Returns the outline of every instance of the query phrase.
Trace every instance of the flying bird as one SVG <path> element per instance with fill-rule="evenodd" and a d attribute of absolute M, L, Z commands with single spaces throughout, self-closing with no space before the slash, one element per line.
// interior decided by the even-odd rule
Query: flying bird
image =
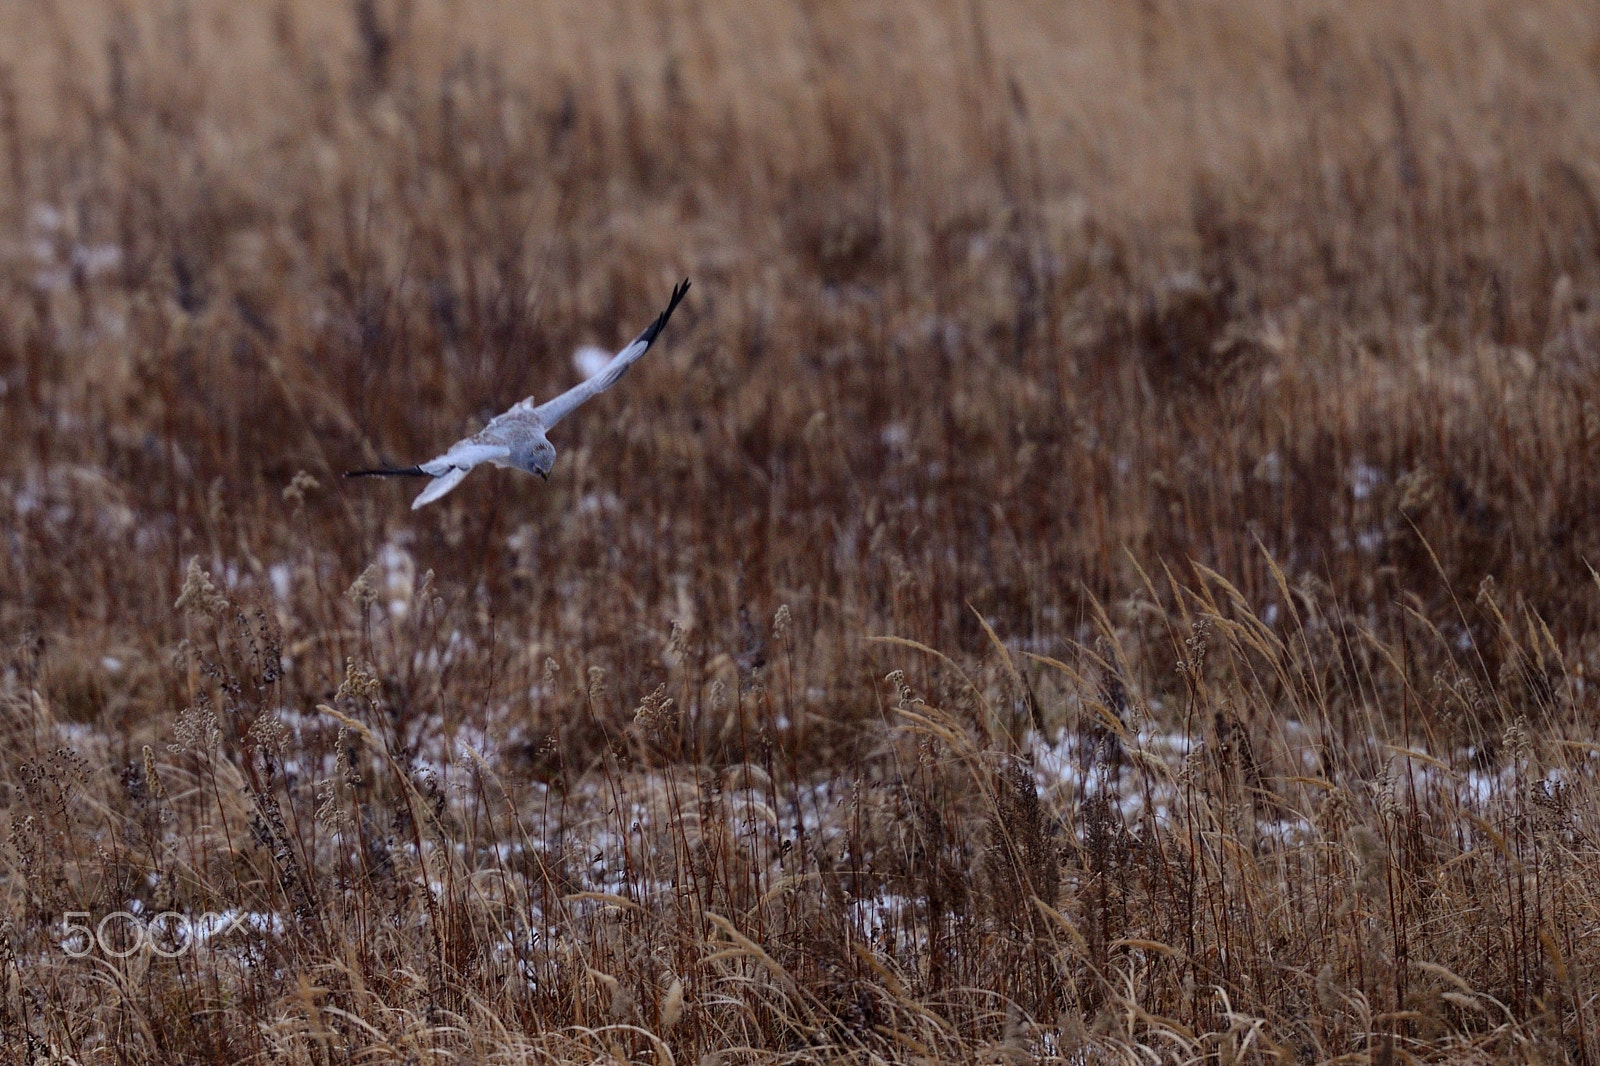
<path fill-rule="evenodd" d="M 349 470 L 345 476 L 429 477 L 433 481 L 413 500 L 413 511 L 442 497 L 462 481 L 473 468 L 483 463 L 523 470 L 547 479 L 557 453 L 547 438 L 547 431 L 585 402 L 614 385 L 651 346 L 690 287 L 687 278 L 674 288 L 668 307 L 637 338 L 612 357 L 596 374 L 551 400 L 537 406 L 531 395 L 490 421 L 480 432 L 457 442 L 447 452 L 427 462 L 408 467 Z"/>

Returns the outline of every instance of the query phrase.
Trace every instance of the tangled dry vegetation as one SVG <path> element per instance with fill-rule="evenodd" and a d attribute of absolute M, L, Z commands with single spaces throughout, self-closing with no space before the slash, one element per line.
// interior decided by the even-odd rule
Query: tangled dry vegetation
<path fill-rule="evenodd" d="M 1600 670 L 1600 28 L 1584 3 L 1175 2 L 771 3 L 61 3 L 0 5 L 0 732 L 0 1058 L 26 1063 L 867 1062 L 1583 1062 L 1600 1056 L 1600 720 L 1589 674 Z M 341 469 L 429 456 L 515 399 L 570 386 L 576 346 L 626 340 L 685 274 L 696 286 L 663 341 L 621 386 L 560 427 L 551 482 L 492 471 L 415 515 L 408 486 L 343 483 Z"/>

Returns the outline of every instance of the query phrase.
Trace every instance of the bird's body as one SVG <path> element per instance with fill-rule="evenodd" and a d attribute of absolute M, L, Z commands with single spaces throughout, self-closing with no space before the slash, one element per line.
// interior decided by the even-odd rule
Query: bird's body
<path fill-rule="evenodd" d="M 526 398 L 490 421 L 479 433 L 459 441 L 441 456 L 415 466 L 348 471 L 346 476 L 425 476 L 433 479 L 412 504 L 415 510 L 446 495 L 475 467 L 484 463 L 523 470 L 547 478 L 557 453 L 547 438 L 547 431 L 577 407 L 614 384 L 648 350 L 689 288 L 688 280 L 675 287 L 668 308 L 631 343 L 616 354 L 598 373 L 552 400 L 536 405 L 533 397 Z"/>

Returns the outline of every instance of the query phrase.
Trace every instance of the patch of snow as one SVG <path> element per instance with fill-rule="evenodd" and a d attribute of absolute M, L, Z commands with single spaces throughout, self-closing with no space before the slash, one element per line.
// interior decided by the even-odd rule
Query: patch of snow
<path fill-rule="evenodd" d="M 122 262 L 123 254 L 120 247 L 110 244 L 76 245 L 71 249 L 70 257 L 73 267 L 89 278 L 94 278 L 118 268 Z"/>
<path fill-rule="evenodd" d="M 402 618 L 408 613 L 415 589 L 416 564 L 410 552 L 393 540 L 388 540 L 380 547 L 377 562 L 383 573 L 383 585 L 377 590 L 391 617 Z"/>
<path fill-rule="evenodd" d="M 292 567 L 286 563 L 279 562 L 269 566 L 267 572 L 268 580 L 275 598 L 286 603 L 290 598 L 292 587 Z"/>
<path fill-rule="evenodd" d="M 582 345 L 575 350 L 572 357 L 573 366 L 582 377 L 586 380 L 600 373 L 610 361 L 614 353 L 594 345 Z"/>
<path fill-rule="evenodd" d="M 1358 461 L 1351 468 L 1347 475 L 1352 495 L 1357 500 L 1365 500 L 1372 496 L 1385 480 L 1384 472 L 1364 462 Z"/>
<path fill-rule="evenodd" d="M 62 211 L 54 206 L 46 203 L 35 203 L 30 210 L 30 221 L 36 228 L 49 232 L 53 232 L 62 228 L 65 220 Z"/>

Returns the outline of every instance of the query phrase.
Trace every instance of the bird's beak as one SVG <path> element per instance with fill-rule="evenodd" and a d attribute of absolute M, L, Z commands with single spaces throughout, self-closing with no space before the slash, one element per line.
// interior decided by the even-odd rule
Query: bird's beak
<path fill-rule="evenodd" d="M 549 475 L 548 471 L 540 471 L 540 475 L 543 480 L 548 481 Z"/>

